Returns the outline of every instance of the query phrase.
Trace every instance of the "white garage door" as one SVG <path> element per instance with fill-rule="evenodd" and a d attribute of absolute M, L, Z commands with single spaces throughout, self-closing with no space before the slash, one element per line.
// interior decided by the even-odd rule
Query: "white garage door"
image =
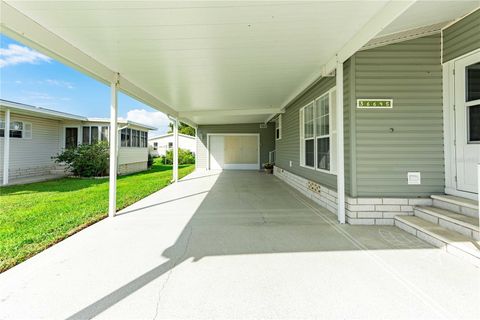
<path fill-rule="evenodd" d="M 257 170 L 260 168 L 259 150 L 259 135 L 255 134 L 230 134 L 226 135 L 209 135 L 209 168 L 212 169 Z"/>

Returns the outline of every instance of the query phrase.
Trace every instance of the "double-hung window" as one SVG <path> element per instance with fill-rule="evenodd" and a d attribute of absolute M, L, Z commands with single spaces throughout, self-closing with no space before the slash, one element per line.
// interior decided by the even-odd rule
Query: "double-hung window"
<path fill-rule="evenodd" d="M 101 129 L 101 141 L 108 141 L 109 137 L 108 138 L 109 127 L 107 126 L 102 126 Z"/>
<path fill-rule="evenodd" d="M 99 138 L 99 127 L 97 126 L 83 126 L 82 129 L 82 143 L 85 144 L 94 144 L 98 142 Z"/>
<path fill-rule="evenodd" d="M 336 104 L 334 88 L 308 104 L 300 110 L 299 118 L 300 122 L 300 162 L 302 166 L 330 173 L 336 173 L 336 141 L 335 110 Z"/>

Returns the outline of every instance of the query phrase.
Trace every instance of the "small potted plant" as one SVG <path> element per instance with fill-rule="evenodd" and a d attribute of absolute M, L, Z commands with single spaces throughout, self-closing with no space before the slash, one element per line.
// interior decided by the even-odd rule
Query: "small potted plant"
<path fill-rule="evenodd" d="M 274 164 L 269 162 L 263 164 L 263 167 L 266 173 L 271 174 L 273 173 Z"/>

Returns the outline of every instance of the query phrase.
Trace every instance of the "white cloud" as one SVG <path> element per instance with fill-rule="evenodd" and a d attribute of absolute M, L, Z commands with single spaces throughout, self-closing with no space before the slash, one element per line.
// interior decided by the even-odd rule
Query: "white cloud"
<path fill-rule="evenodd" d="M 52 61 L 52 59 L 42 54 L 27 47 L 14 44 L 9 44 L 7 48 L 0 48 L 0 68 L 5 67 L 10 65 L 14 65 L 24 63 L 35 64 L 41 62 L 48 62 Z"/>
<path fill-rule="evenodd" d="M 151 112 L 144 109 L 134 109 L 127 112 L 127 120 L 129 120 L 143 124 L 149 125 L 157 128 L 157 130 L 153 131 L 153 135 L 157 135 L 164 134 L 168 131 L 168 125 L 170 122 L 168 118 L 164 113 L 160 112 Z"/>
<path fill-rule="evenodd" d="M 56 86 L 64 88 L 72 89 L 75 87 L 69 82 L 60 80 L 52 79 L 47 79 L 43 81 L 46 82 L 44 83 L 54 86 Z M 40 81 L 39 80 L 39 84 L 41 84 L 44 82 Z"/>

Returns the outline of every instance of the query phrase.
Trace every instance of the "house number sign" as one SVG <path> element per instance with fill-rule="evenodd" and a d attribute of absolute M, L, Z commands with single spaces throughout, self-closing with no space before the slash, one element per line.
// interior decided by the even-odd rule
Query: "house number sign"
<path fill-rule="evenodd" d="M 357 108 L 366 109 L 386 109 L 393 108 L 393 99 L 357 99 Z"/>

